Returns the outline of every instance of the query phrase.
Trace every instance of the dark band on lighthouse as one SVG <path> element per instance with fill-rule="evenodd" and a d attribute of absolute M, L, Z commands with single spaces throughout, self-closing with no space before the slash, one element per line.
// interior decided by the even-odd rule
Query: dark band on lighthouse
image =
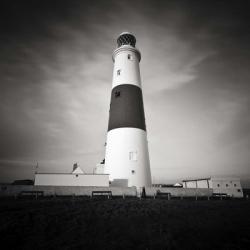
<path fill-rule="evenodd" d="M 145 118 L 143 104 L 143 100 L 141 88 L 137 86 L 130 84 L 123 84 L 117 86 L 112 90 L 111 99 L 109 119 L 108 131 L 118 128 L 127 127 L 138 128 L 146 131 Z"/>

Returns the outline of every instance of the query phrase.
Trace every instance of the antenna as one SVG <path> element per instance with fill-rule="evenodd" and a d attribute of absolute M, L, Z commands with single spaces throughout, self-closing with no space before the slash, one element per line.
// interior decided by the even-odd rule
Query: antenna
<path fill-rule="evenodd" d="M 38 166 L 39 168 L 38 161 L 35 167 L 35 174 L 39 173 L 38 172 Z"/>

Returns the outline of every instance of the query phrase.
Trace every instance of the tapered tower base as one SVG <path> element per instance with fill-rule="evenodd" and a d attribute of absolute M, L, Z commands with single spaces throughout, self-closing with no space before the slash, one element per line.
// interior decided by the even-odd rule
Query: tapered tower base
<path fill-rule="evenodd" d="M 130 187 L 134 186 L 138 187 L 151 186 L 151 178 L 149 161 L 148 150 L 147 138 L 146 131 L 140 129 L 132 128 L 118 128 L 112 130 L 108 132 L 107 139 L 106 155 L 105 164 L 105 173 L 110 174 L 110 181 L 113 181 L 115 179 L 128 179 L 128 186 Z"/>

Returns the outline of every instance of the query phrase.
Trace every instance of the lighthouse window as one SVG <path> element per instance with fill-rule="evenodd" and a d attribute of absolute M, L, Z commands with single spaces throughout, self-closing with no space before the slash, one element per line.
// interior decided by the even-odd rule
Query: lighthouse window
<path fill-rule="evenodd" d="M 135 171 L 133 170 L 130 172 L 133 174 L 135 174 Z"/>
<path fill-rule="evenodd" d="M 117 70 L 117 75 L 120 75 L 121 74 L 121 70 L 119 70 L 121 69 Z"/>
<path fill-rule="evenodd" d="M 115 97 L 119 97 L 120 95 L 120 91 L 116 91 L 115 93 Z"/>
<path fill-rule="evenodd" d="M 133 161 L 137 161 L 137 152 L 133 151 L 134 152 L 129 152 L 129 160 Z"/>
<path fill-rule="evenodd" d="M 128 55 L 128 59 L 131 60 L 132 60 L 132 57 L 129 53 Z"/>

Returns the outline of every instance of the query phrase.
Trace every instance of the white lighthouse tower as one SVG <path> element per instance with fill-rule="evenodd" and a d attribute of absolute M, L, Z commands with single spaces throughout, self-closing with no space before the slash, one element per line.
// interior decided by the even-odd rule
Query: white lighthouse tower
<path fill-rule="evenodd" d="M 131 33 L 123 32 L 117 39 L 118 48 L 114 51 L 112 56 L 114 64 L 112 88 L 107 139 L 105 162 L 105 173 L 110 174 L 110 181 L 119 182 L 119 180 L 127 180 L 128 186 L 130 187 L 134 186 L 138 188 L 151 186 L 151 178 L 149 158 L 147 136 L 144 111 L 139 64 L 141 58 L 141 54 L 135 47 L 136 39 Z"/>

